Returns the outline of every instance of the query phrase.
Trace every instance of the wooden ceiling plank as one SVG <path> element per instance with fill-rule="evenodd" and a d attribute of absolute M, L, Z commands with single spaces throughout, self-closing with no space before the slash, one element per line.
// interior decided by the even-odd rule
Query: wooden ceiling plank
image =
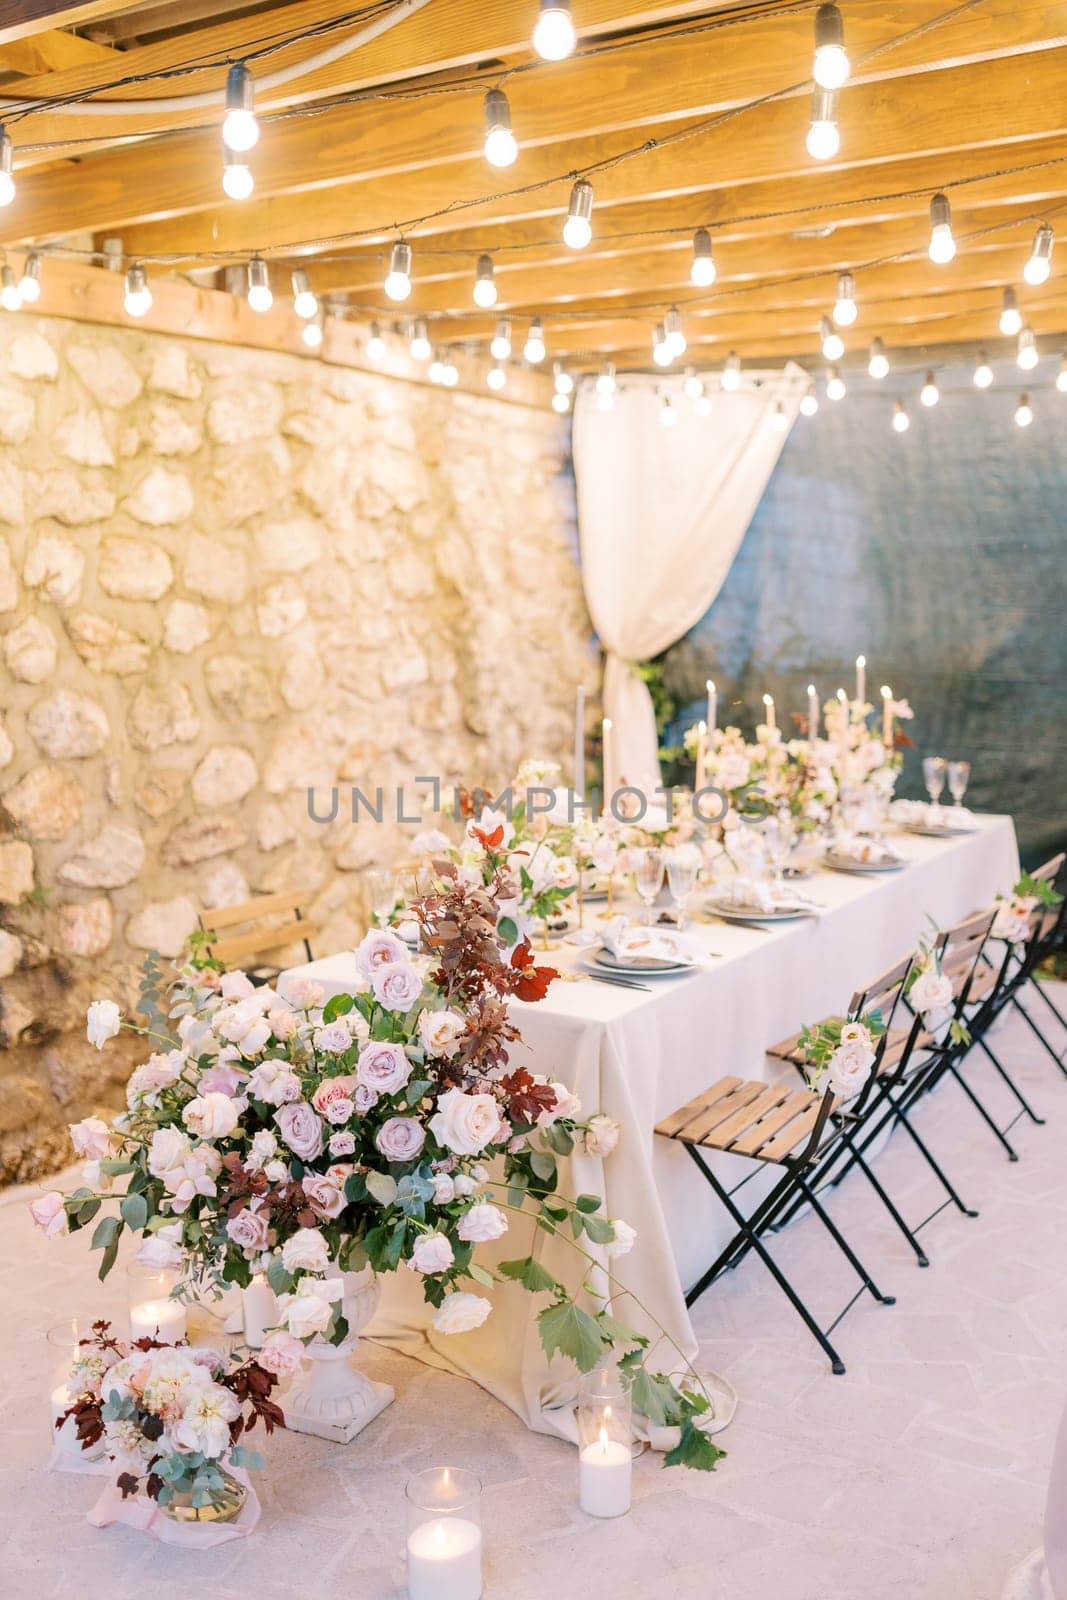
<path fill-rule="evenodd" d="M 50 29 L 79 26 L 109 15 L 135 9 L 140 0 L 83 0 L 76 4 L 65 3 L 61 0 L 0 0 L 0 44 L 10 40 L 27 38 Z"/>

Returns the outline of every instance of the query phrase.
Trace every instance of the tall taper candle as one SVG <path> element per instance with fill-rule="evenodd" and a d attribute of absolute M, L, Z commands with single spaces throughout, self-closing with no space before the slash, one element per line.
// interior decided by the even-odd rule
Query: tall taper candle
<path fill-rule="evenodd" d="M 575 754 L 574 763 L 574 789 L 576 797 L 580 800 L 584 799 L 585 757 L 585 707 L 584 686 L 579 685 L 576 694 L 575 728 L 574 745 Z"/>
<path fill-rule="evenodd" d="M 707 679 L 706 684 L 707 703 L 706 714 L 706 725 L 708 738 L 714 733 L 717 725 L 717 699 L 716 686 L 713 680 Z"/>
<path fill-rule="evenodd" d="M 773 697 L 768 693 L 763 693 L 763 698 L 765 724 L 770 729 L 776 728 L 775 707 Z"/>
<path fill-rule="evenodd" d="M 862 703 L 866 701 L 866 658 L 862 654 L 857 656 L 855 665 L 856 669 L 856 700 Z"/>
<path fill-rule="evenodd" d="M 611 718 L 605 717 L 602 722 L 602 749 L 603 771 L 603 809 L 607 812 L 610 807 L 611 798 L 615 787 L 615 775 L 613 761 L 612 736 L 613 724 Z"/>
<path fill-rule="evenodd" d="M 887 685 L 881 685 L 881 691 L 883 710 L 883 743 L 886 748 L 892 748 L 894 741 L 893 734 L 892 689 Z"/>
<path fill-rule="evenodd" d="M 809 684 L 807 689 L 808 705 L 808 739 L 814 741 L 818 734 L 819 722 L 819 705 L 817 693 L 814 684 Z"/>
<path fill-rule="evenodd" d="M 695 776 L 695 789 L 698 793 L 704 786 L 706 779 L 707 733 L 707 726 L 703 721 L 697 724 L 698 733 Z"/>

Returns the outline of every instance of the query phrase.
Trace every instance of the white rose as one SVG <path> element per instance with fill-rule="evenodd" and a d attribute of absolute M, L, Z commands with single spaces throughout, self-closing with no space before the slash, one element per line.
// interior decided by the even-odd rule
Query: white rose
<path fill-rule="evenodd" d="M 234 971 L 222 974 L 219 985 L 219 991 L 223 999 L 230 1001 L 236 1001 L 254 996 L 256 992 L 254 986 L 246 974 L 240 971 Z"/>
<path fill-rule="evenodd" d="M 612 1224 L 614 1232 L 614 1239 L 606 1245 L 607 1255 L 612 1258 L 627 1254 L 632 1248 L 637 1236 L 636 1230 L 630 1225 L 621 1219 L 613 1219 Z"/>
<path fill-rule="evenodd" d="M 219 1092 L 211 1092 L 190 1100 L 183 1110 L 182 1119 L 186 1127 L 194 1134 L 203 1139 L 216 1139 L 226 1137 L 234 1131 L 240 1119 L 240 1113 L 233 1099 Z"/>
<path fill-rule="evenodd" d="M 329 1254 L 327 1244 L 321 1233 L 314 1229 L 301 1228 L 286 1241 L 282 1249 L 282 1258 L 285 1269 L 290 1273 L 300 1270 L 308 1272 L 323 1272 L 329 1264 Z"/>
<path fill-rule="evenodd" d="M 342 1053 L 350 1047 L 351 1037 L 347 1026 L 343 1020 L 335 1020 L 334 1022 L 317 1029 L 313 1035 L 312 1042 L 314 1049 L 329 1053 Z"/>
<path fill-rule="evenodd" d="M 467 1031 L 466 1021 L 462 1016 L 451 1010 L 437 1011 L 423 1011 L 418 1018 L 418 1036 L 428 1056 L 449 1059 L 456 1053 L 460 1040 Z"/>
<path fill-rule="evenodd" d="M 953 1003 L 953 986 L 950 978 L 932 966 L 918 976 L 910 992 L 910 999 L 915 1009 L 922 1013 L 940 1010 Z"/>
<path fill-rule="evenodd" d="M 341 1299 L 344 1291 L 343 1281 L 337 1279 L 328 1281 L 314 1280 L 303 1280 L 296 1294 L 280 1296 L 278 1302 L 279 1311 L 293 1337 L 306 1339 L 325 1332 L 333 1314 L 333 1301 Z"/>
<path fill-rule="evenodd" d="M 181 1167 L 190 1154 L 192 1147 L 189 1138 L 177 1127 L 169 1126 L 157 1129 L 153 1135 L 149 1151 L 148 1166 L 153 1176 L 160 1177 Z"/>
<path fill-rule="evenodd" d="M 463 1333 L 474 1330 L 483 1324 L 492 1310 L 491 1302 L 481 1296 L 465 1292 L 454 1292 L 447 1295 L 435 1312 L 432 1320 L 435 1330 L 446 1335 Z"/>
<path fill-rule="evenodd" d="M 120 1032 L 121 1023 L 119 1006 L 112 1000 L 95 1000 L 90 1004 L 87 1014 L 87 1038 L 98 1050 L 102 1049 L 104 1044 Z"/>
<path fill-rule="evenodd" d="M 494 1240 L 499 1238 L 508 1231 L 508 1219 L 504 1212 L 487 1201 L 480 1201 L 471 1207 L 460 1219 L 457 1230 L 459 1238 L 468 1242 L 480 1243 Z"/>
<path fill-rule="evenodd" d="M 458 1173 L 453 1180 L 454 1193 L 457 1198 L 466 1198 L 476 1193 L 479 1186 L 474 1177 L 465 1173 Z"/>
<path fill-rule="evenodd" d="M 252 1170 L 262 1169 L 273 1159 L 277 1152 L 278 1146 L 274 1134 L 268 1130 L 260 1130 L 254 1136 L 251 1142 L 246 1160 L 246 1166 Z"/>
<path fill-rule="evenodd" d="M 559 1118 L 575 1119 L 580 1113 L 581 1107 L 580 1100 L 567 1086 L 559 1082 L 553 1081 L 549 1083 L 556 1096 L 555 1105 L 549 1110 L 542 1111 L 537 1119 L 540 1126 L 549 1127 Z"/>
<path fill-rule="evenodd" d="M 436 1231 L 419 1235 L 413 1247 L 410 1264 L 414 1270 L 424 1274 L 433 1274 L 445 1271 L 454 1263 L 454 1252 L 448 1237 Z"/>
<path fill-rule="evenodd" d="M 604 1158 L 610 1155 L 618 1145 L 620 1134 L 620 1124 L 613 1118 L 601 1113 L 590 1119 L 584 1138 L 585 1149 L 588 1154 Z"/>
<path fill-rule="evenodd" d="M 183 1223 L 177 1222 L 164 1225 L 152 1234 L 145 1237 L 137 1249 L 136 1258 L 139 1263 L 157 1270 L 179 1270 L 183 1265 L 182 1237 Z"/>
<path fill-rule="evenodd" d="M 441 1172 L 434 1174 L 432 1180 L 434 1187 L 434 1200 L 437 1205 L 444 1205 L 449 1203 L 455 1198 L 455 1185 L 450 1174 Z"/>
<path fill-rule="evenodd" d="M 506 1131 L 501 1119 L 498 1103 L 493 1096 L 486 1094 L 468 1095 L 458 1089 L 450 1089 L 440 1096 L 437 1111 L 429 1123 L 430 1131 L 439 1144 L 459 1155 L 476 1155 L 492 1143 L 503 1138 Z"/>
<path fill-rule="evenodd" d="M 260 1063 L 251 1074 L 246 1087 L 250 1097 L 270 1105 L 279 1106 L 299 1100 L 301 1095 L 300 1080 L 286 1062 L 272 1059 Z"/>
<path fill-rule="evenodd" d="M 867 1080 L 874 1061 L 874 1051 L 857 1041 L 840 1045 L 834 1052 L 830 1060 L 827 1082 L 835 1094 L 848 1098 L 858 1093 Z"/>
<path fill-rule="evenodd" d="M 68 1127 L 74 1151 L 78 1156 L 97 1161 L 107 1157 L 110 1145 L 110 1128 L 101 1118 L 90 1117 Z"/>

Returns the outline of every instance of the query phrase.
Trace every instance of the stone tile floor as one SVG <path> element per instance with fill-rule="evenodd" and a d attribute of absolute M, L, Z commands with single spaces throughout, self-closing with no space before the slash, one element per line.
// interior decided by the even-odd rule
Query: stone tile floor
<path fill-rule="evenodd" d="M 469 1383 L 375 1348 L 366 1354 L 366 1369 L 396 1385 L 398 1401 L 348 1449 L 297 1436 L 277 1438 L 261 1485 L 264 1518 L 255 1537 L 204 1553 L 175 1552 L 124 1529 L 94 1530 L 83 1519 L 98 1490 L 94 1479 L 45 1473 L 46 1327 L 84 1308 L 91 1277 L 77 1239 L 44 1244 L 33 1236 L 22 1203 L 0 1206 L 0 1303 L 5 1307 L 0 1368 L 4 1447 L 0 1466 L 1 1600 L 55 1600 L 75 1594 L 181 1600 L 209 1591 L 214 1600 L 288 1600 L 295 1592 L 335 1600 L 403 1600 L 403 1486 L 411 1471 L 444 1458 L 475 1468 L 485 1482 L 486 1600 L 528 1600 L 536 1594 L 614 1600 L 665 1593 L 686 1600 L 997 1600 L 1008 1573 L 1039 1541 L 1045 1481 L 1067 1382 L 1067 1284 L 1065 1277 L 1067 1083 L 1017 1019 L 1000 1027 L 1001 1052 L 1049 1125 L 1017 1124 L 1020 1163 L 1012 1166 L 955 1087 L 947 1084 L 921 1109 L 922 1129 L 980 1218 L 944 1211 L 923 1234 L 933 1265 L 923 1272 L 861 1179 L 853 1178 L 832 1202 L 855 1247 L 897 1305 L 883 1309 L 864 1297 L 838 1332 L 848 1375 L 835 1378 L 790 1308 L 754 1259 L 708 1293 L 694 1311 L 704 1364 L 729 1376 L 741 1395 L 737 1417 L 720 1441 L 730 1453 L 713 1476 L 665 1471 L 658 1456 L 637 1462 L 633 1513 L 616 1523 L 589 1520 L 576 1507 L 574 1450 L 524 1429 L 510 1413 Z M 809 1217 L 781 1236 L 774 1249 L 815 1306 L 827 1314 L 851 1293 L 848 1268 Z M 927 1169 L 899 1135 L 879 1157 L 879 1175 L 914 1222 L 939 1199 Z M 1006 1121 L 1008 1091 L 975 1059 L 975 1080 Z M 108 1284 L 91 1302 L 103 1310 L 121 1301 L 121 1286 Z"/>

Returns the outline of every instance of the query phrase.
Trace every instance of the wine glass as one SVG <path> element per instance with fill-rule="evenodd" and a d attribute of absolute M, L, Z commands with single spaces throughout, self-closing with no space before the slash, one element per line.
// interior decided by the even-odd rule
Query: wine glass
<path fill-rule="evenodd" d="M 922 764 L 924 783 L 934 808 L 938 807 L 945 783 L 947 763 L 944 758 L 937 756 L 924 757 Z"/>
<path fill-rule="evenodd" d="M 679 854 L 675 853 L 670 856 L 667 863 L 667 875 L 670 894 L 677 909 L 677 924 L 680 931 L 685 925 L 686 904 L 696 885 L 700 859 L 691 853 Z"/>
<path fill-rule="evenodd" d="M 971 769 L 970 762 L 958 760 L 948 762 L 947 769 L 948 787 L 957 808 L 961 807 L 968 786 Z"/>
<path fill-rule="evenodd" d="M 795 843 L 795 832 L 792 818 L 787 811 L 780 811 L 773 816 L 767 819 L 762 828 L 765 855 L 776 884 L 781 884 L 785 868 Z"/>
<path fill-rule="evenodd" d="M 368 889 L 371 908 L 379 924 L 383 926 L 388 924 L 396 906 L 398 895 L 396 878 L 393 872 L 387 869 L 373 869 L 367 875 Z"/>
<path fill-rule="evenodd" d="M 664 852 L 658 847 L 647 847 L 636 852 L 634 872 L 636 889 L 645 906 L 644 922 L 649 923 L 653 921 L 652 906 L 663 885 L 665 870 Z"/>

